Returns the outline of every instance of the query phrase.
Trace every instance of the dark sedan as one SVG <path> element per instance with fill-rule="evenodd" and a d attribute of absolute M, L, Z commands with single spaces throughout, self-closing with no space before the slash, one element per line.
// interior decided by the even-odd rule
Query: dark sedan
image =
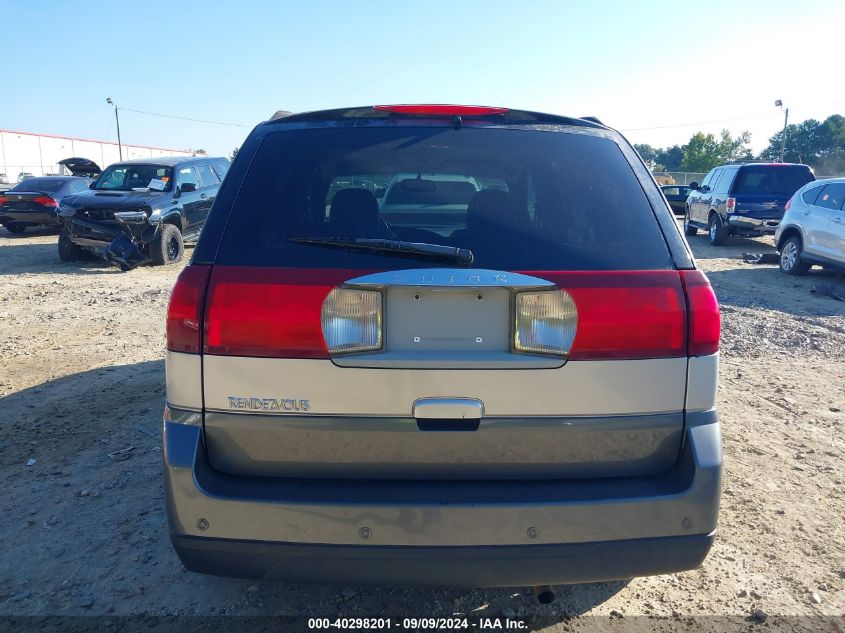
<path fill-rule="evenodd" d="M 691 189 L 688 185 L 663 185 L 661 188 L 674 214 L 684 216 L 686 209 L 686 201 Z"/>
<path fill-rule="evenodd" d="M 5 192 L 0 193 L 0 223 L 12 234 L 21 234 L 29 227 L 61 227 L 61 221 L 57 214 L 58 205 L 65 196 L 79 193 L 87 190 L 93 179 L 74 176 L 29 177 Z"/>

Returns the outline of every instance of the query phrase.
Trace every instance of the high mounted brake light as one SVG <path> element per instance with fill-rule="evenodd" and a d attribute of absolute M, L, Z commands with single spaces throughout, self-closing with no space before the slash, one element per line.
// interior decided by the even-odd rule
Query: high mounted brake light
<path fill-rule="evenodd" d="M 401 105 L 377 105 L 372 108 L 376 110 L 398 114 L 413 115 L 458 116 L 491 116 L 502 115 L 508 112 L 508 108 L 482 106 L 473 106 L 438 104 L 406 104 Z"/>

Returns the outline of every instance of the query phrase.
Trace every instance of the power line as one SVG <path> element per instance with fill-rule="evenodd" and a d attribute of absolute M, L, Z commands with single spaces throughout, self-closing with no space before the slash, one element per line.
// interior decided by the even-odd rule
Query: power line
<path fill-rule="evenodd" d="M 187 117 L 144 111 L 123 107 L 118 107 L 119 110 L 142 114 L 152 116 L 195 122 L 227 126 L 241 127 L 248 128 L 253 126 L 235 123 L 214 121 L 198 119 Z"/>
<path fill-rule="evenodd" d="M 623 132 L 640 131 L 647 131 L 651 130 L 689 127 L 729 122 L 780 116 L 780 113 L 770 113 L 772 114 L 755 115 L 716 120 L 704 121 L 688 123 L 672 124 L 651 127 L 631 128 L 622 129 Z"/>

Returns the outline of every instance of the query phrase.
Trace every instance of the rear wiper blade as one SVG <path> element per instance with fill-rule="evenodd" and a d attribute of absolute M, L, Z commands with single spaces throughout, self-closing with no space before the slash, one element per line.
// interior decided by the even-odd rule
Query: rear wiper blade
<path fill-rule="evenodd" d="M 356 250 L 375 253 L 387 253 L 399 256 L 414 257 L 428 257 L 447 260 L 469 266 L 474 260 L 474 254 L 469 249 L 437 244 L 387 239 L 371 238 L 317 237 L 293 237 L 288 240 L 294 243 L 328 247 L 332 248 Z"/>

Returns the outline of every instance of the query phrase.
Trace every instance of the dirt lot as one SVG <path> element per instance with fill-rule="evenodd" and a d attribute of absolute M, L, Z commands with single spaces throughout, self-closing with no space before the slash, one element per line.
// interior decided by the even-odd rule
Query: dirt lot
<path fill-rule="evenodd" d="M 845 614 L 845 438 L 845 303 L 809 293 L 813 284 L 830 283 L 845 295 L 845 279 L 816 270 L 805 278 L 786 277 L 774 266 L 745 264 L 737 257 L 744 251 L 771 252 L 770 240 L 738 240 L 723 248 L 708 247 L 703 236 L 690 238 L 700 264 L 709 275 L 722 304 L 724 325 L 719 403 L 723 423 L 726 464 L 719 532 L 715 547 L 701 569 L 677 575 L 560 588 L 557 603 L 540 607 L 527 590 L 430 590 L 345 587 L 303 587 L 206 577 L 184 572 L 167 539 L 160 471 L 160 417 L 163 401 L 163 321 L 168 295 L 180 267 L 143 268 L 127 273 L 92 262 L 77 266 L 58 263 L 54 234 L 31 232 L 17 238 L 0 229 L 0 484 L 0 506 L 0 615 L 189 614 L 291 614 L 365 616 L 392 614 L 554 615 L 572 617 L 595 614 L 664 616 L 685 622 L 690 616 L 725 615 L 743 618 L 760 608 L 768 614 L 767 628 L 784 621 L 778 617 Z M 842 626 L 834 620 L 799 620 L 805 630 Z M 588 625 L 579 619 L 553 628 Z"/>

